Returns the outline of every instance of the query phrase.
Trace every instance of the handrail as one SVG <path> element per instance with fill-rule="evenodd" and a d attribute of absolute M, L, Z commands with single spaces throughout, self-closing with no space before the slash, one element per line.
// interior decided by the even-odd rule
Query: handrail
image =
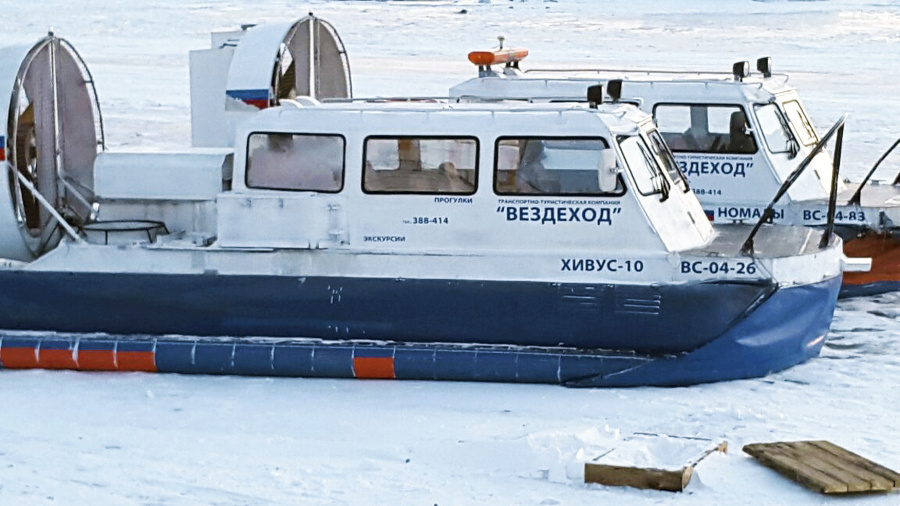
<path fill-rule="evenodd" d="M 38 201 L 51 215 L 59 224 L 76 242 L 80 243 L 85 242 L 78 234 L 59 213 L 46 199 L 38 190 L 31 181 L 30 181 L 19 171 L 13 167 L 13 165 L 7 162 L 6 164 L 9 171 L 15 174 L 18 179 L 32 194 Z"/>
<path fill-rule="evenodd" d="M 838 129 L 834 147 L 832 174 L 825 231 L 820 239 L 819 248 L 824 249 L 830 243 L 831 237 L 834 231 L 834 222 L 836 210 L 836 204 L 838 189 L 838 181 L 842 150 L 844 126 L 843 125 Z"/>
<path fill-rule="evenodd" d="M 82 205 L 83 205 L 90 209 L 92 207 L 92 203 L 84 196 L 80 192 L 79 188 L 72 182 L 68 180 L 69 178 L 63 174 L 58 169 L 57 174 L 58 179 L 59 177 L 59 182 L 69 190 L 76 200 L 80 201 Z M 83 187 L 85 185 L 79 185 Z"/>
<path fill-rule="evenodd" d="M 556 73 L 571 72 L 594 72 L 598 73 L 603 72 L 635 73 L 672 74 L 696 74 L 732 76 L 731 71 L 714 71 L 692 70 L 651 69 L 632 68 L 628 69 L 598 68 L 592 67 L 554 68 L 556 67 L 542 68 L 537 67 L 524 70 L 523 73 L 538 72 Z"/>
<path fill-rule="evenodd" d="M 773 199 L 767 206 L 760 219 L 756 224 L 742 246 L 741 253 L 747 255 L 752 256 L 754 249 L 753 239 L 763 223 L 771 222 L 774 212 L 773 207 L 794 183 L 817 155 L 824 149 L 827 143 L 838 130 L 842 130 L 849 113 L 844 113 L 841 117 L 822 138 L 814 147 L 812 151 L 805 157 L 794 171 L 787 177 L 782 185 L 776 193 Z M 835 180 L 832 184 L 836 190 Z M 833 214 L 830 219 L 833 223 Z M 832 198 L 836 197 L 832 194 Z"/>
<path fill-rule="evenodd" d="M 553 67 L 541 68 L 537 67 L 527 69 L 521 72 L 524 74 L 533 73 L 591 73 L 644 74 L 649 76 L 656 75 L 675 75 L 692 76 L 696 78 L 701 78 L 704 76 L 720 77 L 728 81 L 733 81 L 733 73 L 726 71 L 692 70 L 652 69 L 630 68 L 593 68 L 589 67 L 557 68 Z M 762 77 L 763 81 L 775 78 L 782 80 L 782 84 L 786 84 L 790 78 L 789 74 L 781 73 L 773 74 L 769 77 Z M 755 76 L 751 72 L 751 77 Z"/>
<path fill-rule="evenodd" d="M 864 187 L 880 165 L 887 157 L 900 143 L 900 138 L 898 138 L 892 145 L 878 160 L 866 175 L 860 184 L 859 188 L 854 193 L 849 200 L 847 204 L 861 205 L 861 194 Z M 893 184 L 900 182 L 900 173 L 894 181 Z"/>

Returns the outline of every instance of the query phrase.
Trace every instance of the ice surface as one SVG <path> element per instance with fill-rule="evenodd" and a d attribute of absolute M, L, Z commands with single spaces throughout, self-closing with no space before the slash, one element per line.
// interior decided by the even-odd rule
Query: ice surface
<path fill-rule="evenodd" d="M 765 378 L 684 388 L 579 390 L 530 385 L 208 377 L 3 370 L 0 382 L 0 504 L 645 504 L 653 502 L 703 504 L 820 504 L 824 499 L 760 466 L 739 450 L 747 442 L 825 438 L 894 469 L 900 469 L 900 443 L 895 434 L 900 413 L 900 294 L 842 302 L 821 358 Z M 110 148 L 166 149 L 188 146 L 190 137 L 187 50 L 209 47 L 209 31 L 235 28 L 242 23 L 298 19 L 311 10 L 335 25 L 348 49 L 356 95 L 446 95 L 449 86 L 476 74 L 464 55 L 493 46 L 501 33 L 509 45 L 529 47 L 533 65 L 568 64 L 728 70 L 734 61 L 772 55 L 776 72 L 789 72 L 818 128 L 823 129 L 850 111 L 844 151 L 845 173 L 858 178 L 900 134 L 900 4 L 882 1 L 840 0 L 814 2 L 727 0 L 542 1 L 390 2 L 199 1 L 45 0 L 38 2 L 4 2 L 1 44 L 33 43 L 51 27 L 80 51 L 96 78 Z M 729 454 L 713 454 L 699 465 L 691 484 L 683 494 L 583 485 L 580 463 L 637 431 L 729 441 Z M 849 498 L 851 504 L 898 504 L 900 494 Z M 649 442 L 636 450 L 657 459 L 659 452 Z M 885 178 L 899 170 L 897 159 L 883 167 Z"/>

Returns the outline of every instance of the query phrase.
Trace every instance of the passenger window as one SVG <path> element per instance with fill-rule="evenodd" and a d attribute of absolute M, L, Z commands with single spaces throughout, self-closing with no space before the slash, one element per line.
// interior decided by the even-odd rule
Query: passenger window
<path fill-rule="evenodd" d="M 363 173 L 363 190 L 367 193 L 453 194 L 465 195 L 474 194 L 476 186 L 478 147 L 477 139 L 470 138 L 370 137 L 365 142 L 365 165 Z"/>
<path fill-rule="evenodd" d="M 275 133 L 252 133 L 248 140 L 246 185 L 251 188 L 298 191 L 339 192 L 343 187 L 344 151 L 345 140 L 342 136 L 330 135 Z"/>
<path fill-rule="evenodd" d="M 751 154 L 757 152 L 757 146 L 749 127 L 745 111 L 740 106 L 694 104 L 659 104 L 654 109 L 654 115 L 659 129 L 672 152 L 724 153 L 731 154 Z"/>
<path fill-rule="evenodd" d="M 495 193 L 502 195 L 546 195 L 553 196 L 576 195 L 586 196 L 597 195 L 622 195 L 625 190 L 621 180 L 605 165 L 610 163 L 615 152 L 610 150 L 608 143 L 602 138 L 581 139 L 569 138 L 502 138 L 497 141 L 494 174 Z M 604 174 L 611 175 L 608 182 L 604 180 Z"/>

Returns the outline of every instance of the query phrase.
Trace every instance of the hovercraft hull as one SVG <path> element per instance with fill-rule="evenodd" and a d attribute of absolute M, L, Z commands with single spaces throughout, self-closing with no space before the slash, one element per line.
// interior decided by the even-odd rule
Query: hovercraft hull
<path fill-rule="evenodd" d="M 840 297 L 847 297 L 870 296 L 900 290 L 900 240 L 890 234 L 869 232 L 859 237 L 847 238 L 844 243 L 844 253 L 850 257 L 867 257 L 872 259 L 871 269 L 867 272 L 848 272 L 844 274 L 843 285 L 840 292 Z"/>
<path fill-rule="evenodd" d="M 253 327 L 247 317 L 193 318 L 178 336 L 140 332 L 124 335 L 123 330 L 187 322 L 178 312 L 197 310 L 184 305 L 185 288 L 170 290 L 173 297 L 168 306 L 145 306 L 143 318 L 131 328 L 120 327 L 138 307 L 112 293 L 105 307 L 93 299 L 47 319 L 42 332 L 9 330 L 0 334 L 0 362 L 4 368 L 32 368 L 314 377 L 486 381 L 548 383 L 587 387 L 652 385 L 673 386 L 759 376 L 802 362 L 818 354 L 832 318 L 841 276 L 813 284 L 778 288 L 768 285 L 708 283 L 666 288 L 663 300 L 684 303 L 654 325 L 623 324 L 624 318 L 614 316 L 599 328 L 597 322 L 616 313 L 615 294 L 605 294 L 612 303 L 591 308 L 602 317 L 586 322 L 557 303 L 558 311 L 539 328 L 528 331 L 526 323 L 511 331 L 498 330 L 510 320 L 493 314 L 494 320 L 465 319 L 462 323 L 482 329 L 475 338 L 443 327 L 441 315 L 436 313 L 430 332 L 415 336 L 409 333 L 420 327 L 397 319 L 422 309 L 412 306 L 381 317 L 365 326 L 345 316 L 344 327 L 327 336 L 327 314 L 321 314 L 319 334 L 286 331 L 300 320 L 284 316 L 285 327 Z M 3 326 L 8 329 L 22 328 L 28 307 L 40 304 L 23 304 L 21 291 L 18 298 L 22 311 L 11 311 Z M 225 328 L 246 330 L 238 337 L 213 337 L 212 332 Z M 293 304 L 274 291 L 270 312 Z M 191 300 L 205 300 L 211 309 L 218 304 L 201 291 L 193 291 Z M 648 327 L 656 327 L 656 341 L 640 341 Z M 78 325 L 62 323 L 77 312 L 83 312 Z M 705 304 L 687 308 L 701 293 L 708 297 Z M 321 309 L 313 307 L 305 311 L 297 306 L 297 316 Z M 686 327 L 689 321 L 705 321 L 705 326 Z M 95 330 L 104 329 L 106 333 L 86 333 L 79 325 Z M 105 314 L 107 324 L 98 328 L 96 319 Z M 557 325 L 557 331 L 546 336 L 548 324 Z M 653 324 L 653 316 L 645 314 L 639 320 Z M 368 315 L 385 309 L 374 303 Z M 497 313 L 514 312 L 508 307 L 497 306 Z M 49 305 L 44 305 L 44 316 L 53 315 Z M 573 288 L 562 284 L 559 294 Z M 498 289 L 486 284 L 489 295 Z M 326 280 L 305 281 L 310 286 Z M 441 281 L 449 287 L 460 283 Z"/>

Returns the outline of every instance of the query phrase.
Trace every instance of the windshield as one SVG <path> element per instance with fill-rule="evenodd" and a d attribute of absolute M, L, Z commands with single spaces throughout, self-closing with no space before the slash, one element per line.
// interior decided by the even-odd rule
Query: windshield
<path fill-rule="evenodd" d="M 793 138 L 787 127 L 786 121 L 777 107 L 773 104 L 757 105 L 755 111 L 762 135 L 771 153 L 787 153 L 792 152 L 792 148 L 791 143 Z"/>
<path fill-rule="evenodd" d="M 630 136 L 628 137 L 619 137 L 618 141 L 624 157 L 633 177 L 637 189 L 639 193 L 646 196 L 658 193 L 662 194 L 662 201 L 668 197 L 669 185 L 658 165 L 650 149 L 639 136 Z"/>
<path fill-rule="evenodd" d="M 659 162 L 668 172 L 672 181 L 676 184 L 683 183 L 686 192 L 688 188 L 687 182 L 677 164 L 668 146 L 661 135 L 658 130 L 653 130 L 647 133 L 650 145 L 656 155 Z"/>
<path fill-rule="evenodd" d="M 818 141 L 818 137 L 814 128 L 798 100 L 791 100 L 786 102 L 782 106 L 785 114 L 798 136 L 801 143 L 805 146 L 812 146 Z"/>

